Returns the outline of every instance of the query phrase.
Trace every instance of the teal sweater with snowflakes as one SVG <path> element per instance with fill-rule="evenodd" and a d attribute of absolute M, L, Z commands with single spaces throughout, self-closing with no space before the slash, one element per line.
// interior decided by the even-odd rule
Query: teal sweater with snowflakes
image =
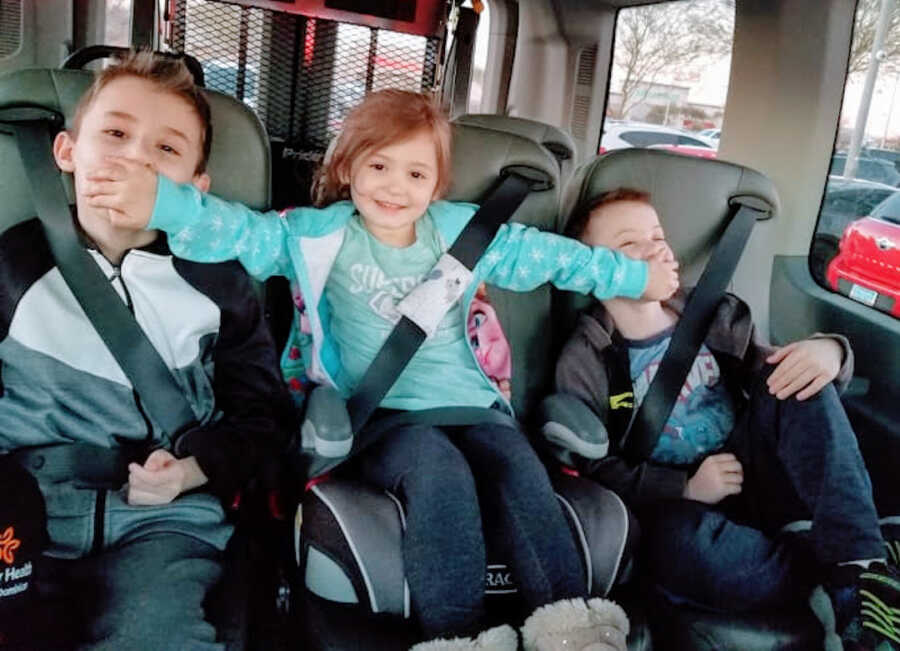
<path fill-rule="evenodd" d="M 435 200 L 417 224 L 417 242 L 411 247 L 391 251 L 366 232 L 351 201 L 341 201 L 324 208 L 299 208 L 283 212 L 261 213 L 198 191 L 193 185 L 178 185 L 160 175 L 156 203 L 148 228 L 167 231 L 172 252 L 181 257 L 203 263 L 237 259 L 258 280 L 280 274 L 296 282 L 305 300 L 312 335 L 298 338 L 304 343 L 303 357 L 311 380 L 332 385 L 348 397 L 374 354 L 380 347 L 399 315 L 392 309 L 418 278 L 428 272 L 441 253 L 447 250 L 477 210 L 476 205 Z M 502 226 L 477 265 L 459 304 L 443 320 L 442 327 L 424 344 L 381 405 L 397 409 L 420 409 L 454 405 L 485 406 L 497 400 L 506 401 L 478 366 L 465 331 L 465 317 L 480 282 L 515 291 L 528 291 L 549 282 L 561 289 L 593 294 L 598 300 L 618 296 L 637 298 L 643 293 L 647 282 L 647 264 L 602 247 L 589 247 L 571 239 L 512 222 Z M 422 378 L 441 379 L 442 391 L 430 391 Z"/>

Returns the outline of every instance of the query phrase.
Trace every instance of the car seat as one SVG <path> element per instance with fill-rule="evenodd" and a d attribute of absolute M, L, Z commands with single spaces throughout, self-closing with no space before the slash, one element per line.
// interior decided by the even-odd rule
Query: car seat
<path fill-rule="evenodd" d="M 754 170 L 727 162 L 686 157 L 655 150 L 624 148 L 592 159 L 577 170 L 564 198 L 565 210 L 558 225 L 561 231 L 578 207 L 606 192 L 622 187 L 648 192 L 680 265 L 683 285 L 694 285 L 724 228 L 730 199 L 739 196 L 760 198 L 771 206 L 773 217 L 780 211 L 777 192 L 769 179 Z M 823 629 L 806 604 L 799 604 L 797 610 L 736 615 L 711 613 L 684 606 L 675 606 L 652 587 L 640 597 L 650 604 L 653 614 L 650 620 L 655 648 L 663 649 L 739 649 L 743 651 L 822 648 Z M 559 314 L 560 318 L 573 325 L 577 309 L 587 303 L 579 298 L 568 302 L 568 314 Z"/>
<path fill-rule="evenodd" d="M 215 135 L 212 146 L 208 169 L 212 179 L 212 192 L 259 209 L 267 208 L 270 200 L 269 144 L 264 130 L 256 115 L 235 99 L 214 91 L 205 91 L 210 104 Z M 56 112 L 64 118 L 66 126 L 70 126 L 78 100 L 94 78 L 91 72 L 77 70 L 33 69 L 15 72 L 0 76 L 0 109 L 18 106 L 36 106 Z M 229 648 L 241 648 L 246 640 L 248 622 L 247 617 L 250 586 L 246 577 L 254 577 L 254 572 L 245 569 L 251 550 L 246 532 L 239 526 L 226 555 L 226 573 L 210 600 L 211 615 L 223 640 L 229 643 Z M 4 198 L 0 210 L 0 232 L 35 216 L 29 185 L 14 137 L 0 132 L 0 195 Z M 63 174 L 70 201 L 74 203 L 70 175 Z M 261 568 L 255 568 L 257 576 L 261 573 Z"/>
<path fill-rule="evenodd" d="M 339 469 L 331 477 L 314 479 L 303 497 L 296 518 L 297 584 L 305 589 L 298 615 L 303 627 L 303 641 L 306 649 L 399 648 L 416 640 L 415 627 L 403 624 L 401 618 L 410 616 L 409 591 L 404 579 L 401 545 L 404 514 L 399 502 L 391 495 L 346 477 Z M 448 196 L 450 200 L 478 202 L 507 166 L 524 166 L 543 174 L 550 182 L 550 189 L 531 192 L 512 219 L 550 231 L 556 225 L 560 195 L 560 164 L 542 144 L 505 127 L 498 118 L 490 126 L 455 121 L 453 183 Z M 623 575 L 637 539 L 631 516 L 615 494 L 591 482 L 562 475 L 555 478 L 557 491 L 583 556 L 592 594 L 604 596 Z M 512 402 L 520 419 L 526 419 L 548 388 L 554 364 L 552 332 L 555 326 L 548 285 L 528 293 L 516 293 L 489 286 L 488 292 L 511 345 L 513 357 Z M 514 581 L 502 558 L 498 558 L 488 549 L 487 588 L 489 610 L 510 616 L 517 608 Z M 635 622 L 636 638 L 641 639 L 640 626 Z"/>

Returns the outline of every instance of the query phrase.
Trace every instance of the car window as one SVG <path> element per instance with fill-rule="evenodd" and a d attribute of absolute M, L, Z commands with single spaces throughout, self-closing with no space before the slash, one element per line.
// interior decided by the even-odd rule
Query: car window
<path fill-rule="evenodd" d="M 875 217 L 886 218 L 891 218 L 895 219 L 900 217 L 900 192 L 896 192 L 879 204 L 871 211 L 871 215 Z"/>
<path fill-rule="evenodd" d="M 888 48 L 874 51 L 870 33 L 862 28 L 854 31 L 838 131 L 818 221 L 811 245 L 809 263 L 811 275 L 822 285 L 855 301 L 900 318 L 900 189 L 900 172 L 895 164 L 900 158 L 900 102 L 895 102 L 900 68 L 900 51 Z M 856 24 L 877 12 L 873 0 L 862 0 L 856 6 Z M 900 35 L 900 23 L 890 21 L 885 42 L 894 42 Z"/>
<path fill-rule="evenodd" d="M 606 125 L 613 121 L 650 124 L 697 133 L 706 130 L 717 130 L 721 127 L 727 95 L 734 27 L 734 0 L 693 0 L 689 2 L 661 2 L 620 9 L 617 13 L 614 49 L 607 100 Z M 602 135 L 598 151 L 627 147 L 646 147 L 654 145 L 677 145 L 709 147 L 708 142 L 679 141 L 676 134 L 649 133 L 650 129 L 629 129 L 616 138 L 610 131 Z"/>

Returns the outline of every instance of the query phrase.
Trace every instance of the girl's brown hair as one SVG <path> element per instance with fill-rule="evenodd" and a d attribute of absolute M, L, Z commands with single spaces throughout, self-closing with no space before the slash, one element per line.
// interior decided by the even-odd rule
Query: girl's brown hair
<path fill-rule="evenodd" d="M 406 139 L 421 131 L 429 132 L 434 141 L 438 161 L 436 197 L 444 196 L 449 186 L 451 173 L 451 132 L 448 118 L 432 95 L 395 89 L 387 89 L 372 93 L 345 117 L 342 132 L 330 149 L 316 175 L 313 187 L 313 201 L 316 206 L 324 206 L 339 200 L 350 199 L 349 180 L 353 162 L 358 158 L 383 147 Z"/>

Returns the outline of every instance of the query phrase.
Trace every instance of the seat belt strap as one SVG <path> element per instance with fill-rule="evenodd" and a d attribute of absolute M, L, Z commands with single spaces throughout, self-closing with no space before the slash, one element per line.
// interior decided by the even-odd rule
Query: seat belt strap
<path fill-rule="evenodd" d="M 155 423 L 174 441 L 177 434 L 196 423 L 195 415 L 172 373 L 137 323 L 133 315 L 111 285 L 109 280 L 84 248 L 75 230 L 64 187 L 53 158 L 50 142 L 54 128 L 61 124 L 60 116 L 51 111 L 34 107 L 22 107 L 0 111 L 0 121 L 13 129 L 32 194 L 34 205 L 60 273 L 102 340 L 140 396 L 142 402 Z"/>
<path fill-rule="evenodd" d="M 358 434 L 364 426 L 426 338 L 427 332 L 407 316 L 403 316 L 393 329 L 363 376 L 354 394 L 348 401 L 347 407 L 353 432 Z M 495 236 L 499 227 L 509 219 L 521 204 L 534 185 L 532 180 L 512 170 L 502 178 L 445 254 L 453 257 L 471 272 Z"/>
<path fill-rule="evenodd" d="M 657 371 L 640 406 L 636 411 L 623 441 L 623 450 L 627 459 L 636 464 L 648 459 L 656 446 L 701 346 L 707 335 L 719 304 L 732 277 L 756 221 L 767 217 L 769 212 L 752 198 L 732 198 L 729 222 L 698 282 L 687 300 L 684 311 L 672 335 L 671 340 Z"/>

